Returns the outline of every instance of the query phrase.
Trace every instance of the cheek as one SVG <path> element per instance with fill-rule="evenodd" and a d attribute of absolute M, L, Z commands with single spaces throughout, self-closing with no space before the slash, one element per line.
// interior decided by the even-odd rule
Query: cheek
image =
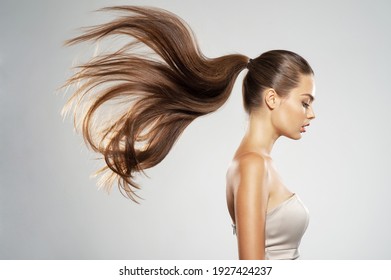
<path fill-rule="evenodd" d="M 302 122 L 305 116 L 305 111 L 303 107 L 299 105 L 290 103 L 286 102 L 288 103 L 283 104 L 280 109 L 280 118 L 286 122 Z"/>
<path fill-rule="evenodd" d="M 297 104 L 289 106 L 288 107 L 286 110 L 286 117 L 296 121 L 301 123 L 304 121 L 305 117 L 305 110 L 301 104 L 299 105 L 295 105 Z"/>
<path fill-rule="evenodd" d="M 305 111 L 303 107 L 295 104 L 285 103 L 279 108 L 274 117 L 274 124 L 282 134 L 286 134 L 290 131 L 295 131 L 299 129 L 303 124 L 305 117 Z"/>

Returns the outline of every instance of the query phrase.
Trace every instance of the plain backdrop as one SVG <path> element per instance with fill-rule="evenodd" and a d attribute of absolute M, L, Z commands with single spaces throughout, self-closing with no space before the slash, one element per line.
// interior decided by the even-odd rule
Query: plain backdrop
<path fill-rule="evenodd" d="M 335 1 L 228 1 L 224 0 L 152 1 L 73 0 L 61 1 L 44 0 L 30 1 L 0 0 L 0 259 L 237 259 L 237 248 L 225 202 L 225 171 L 246 127 L 246 116 L 242 108 L 241 83 L 245 70 L 239 77 L 229 100 L 218 112 L 198 119 L 189 126 L 165 160 L 137 180 L 144 188 L 138 193 L 144 200 L 138 205 L 123 197 L 115 186 L 110 195 L 96 187 L 96 180 L 89 175 L 104 164 L 85 148 L 81 136 L 74 133 L 71 119 L 61 120 L 60 111 L 67 97 L 58 89 L 70 75 L 74 59 L 83 55 L 88 47 L 63 47 L 63 41 L 80 33 L 77 28 L 104 22 L 113 17 L 92 11 L 102 7 L 121 4 L 158 6 L 178 14 L 191 26 L 205 55 L 212 57 L 238 52 L 253 58 L 270 49 L 287 49 L 299 53 L 309 61 L 315 71 L 317 92 L 314 107 L 317 116 L 301 140 L 279 139 L 274 146 L 273 157 L 285 184 L 299 195 L 310 210 L 311 220 L 301 245 L 302 259 L 391 259 L 390 186 L 391 131 L 390 126 L 391 4 L 389 0 Z"/>

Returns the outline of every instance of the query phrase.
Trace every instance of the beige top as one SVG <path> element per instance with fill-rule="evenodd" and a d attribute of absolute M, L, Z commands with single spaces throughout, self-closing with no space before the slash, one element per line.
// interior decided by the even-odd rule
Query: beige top
<path fill-rule="evenodd" d="M 290 198 L 268 212 L 266 217 L 265 236 L 265 258 L 271 260 L 293 260 L 299 258 L 299 247 L 301 239 L 304 234 L 309 222 L 309 216 L 308 211 L 300 199 L 297 194 L 293 194 Z"/>

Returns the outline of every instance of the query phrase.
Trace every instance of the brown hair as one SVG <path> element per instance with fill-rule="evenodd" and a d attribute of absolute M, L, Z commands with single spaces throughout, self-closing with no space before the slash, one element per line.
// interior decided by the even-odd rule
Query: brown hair
<path fill-rule="evenodd" d="M 299 85 L 300 75 L 313 75 L 314 73 L 308 62 L 299 55 L 293 52 L 284 50 L 274 50 L 263 53 L 255 59 L 250 59 L 248 66 L 249 71 L 243 81 L 243 101 L 245 109 L 249 114 L 253 109 L 258 108 L 262 105 L 262 92 L 268 88 L 273 88 L 281 96 L 286 96 L 291 90 Z"/>
<path fill-rule="evenodd" d="M 277 87 L 280 94 L 294 87 L 298 82 L 298 73 L 308 73 L 308 63 L 298 55 L 285 51 L 274 51 L 266 53 L 248 63 L 248 57 L 240 54 L 232 54 L 210 59 L 203 55 L 198 46 L 191 30 L 183 20 L 171 13 L 161 9 L 130 6 L 109 7 L 102 10 L 123 12 L 123 15 L 107 23 L 89 28 L 82 35 L 67 41 L 67 46 L 86 41 L 96 41 L 112 36 L 122 35 L 130 38 L 125 45 L 115 51 L 98 55 L 85 64 L 78 66 L 78 70 L 67 82 L 65 86 L 78 85 L 64 108 L 63 114 L 73 110 L 76 129 L 80 129 L 87 145 L 93 150 L 104 155 L 106 166 L 96 173 L 103 175 L 101 184 L 110 189 L 115 180 L 118 180 L 118 187 L 123 194 L 135 201 L 135 190 L 140 188 L 134 180 L 135 174 L 156 165 L 163 160 L 186 127 L 197 117 L 213 112 L 223 105 L 228 98 L 239 73 L 248 66 L 249 71 L 244 81 L 243 93 L 244 105 L 248 112 L 261 104 L 260 93 L 264 87 Z M 152 53 L 147 54 L 140 46 L 147 47 Z"/>

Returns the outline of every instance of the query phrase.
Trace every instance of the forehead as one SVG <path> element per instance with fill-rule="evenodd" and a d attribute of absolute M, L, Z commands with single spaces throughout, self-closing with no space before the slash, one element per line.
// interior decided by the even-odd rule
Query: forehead
<path fill-rule="evenodd" d="M 298 96 L 298 97 L 303 96 L 310 97 L 312 100 L 315 96 L 315 84 L 313 75 L 301 75 L 300 78 L 299 85 L 291 91 L 291 95 Z"/>

